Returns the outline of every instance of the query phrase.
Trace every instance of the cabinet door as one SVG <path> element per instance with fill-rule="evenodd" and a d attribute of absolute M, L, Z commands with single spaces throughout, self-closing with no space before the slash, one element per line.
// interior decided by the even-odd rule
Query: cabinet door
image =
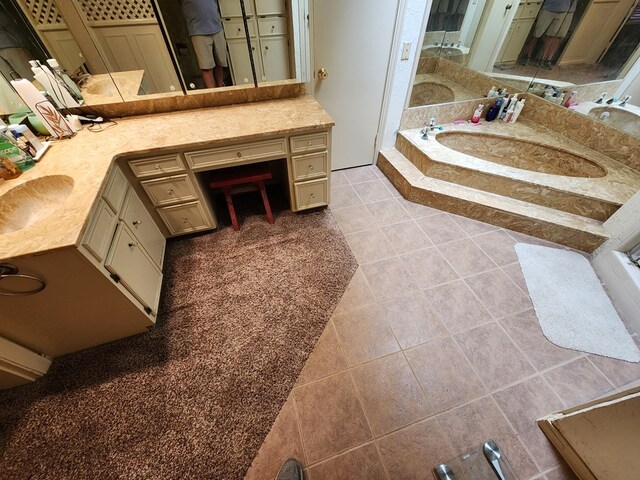
<path fill-rule="evenodd" d="M 519 20 L 517 28 L 512 35 L 509 48 L 507 54 L 512 61 L 516 61 L 527 39 L 532 26 L 535 21 L 535 18 L 528 18 L 530 19 Z"/>
<path fill-rule="evenodd" d="M 517 21 L 514 20 L 509 27 L 508 31 L 497 58 L 497 63 L 502 63 L 507 61 L 505 57 L 506 57 L 505 53 L 509 47 L 513 34 L 517 24 Z"/>
<path fill-rule="evenodd" d="M 86 233 L 82 240 L 82 244 L 100 263 L 104 260 L 107 254 L 116 228 L 117 220 L 117 216 L 102 198 L 98 202 L 98 207 L 93 215 Z"/>
<path fill-rule="evenodd" d="M 154 261 L 158 267 L 162 268 L 166 240 L 149 214 L 147 210 L 133 190 L 129 189 L 120 217 L 123 222 L 127 225 L 140 242 L 143 247 Z"/>
<path fill-rule="evenodd" d="M 249 55 L 247 47 L 246 39 L 242 38 L 232 39 L 227 40 L 228 50 L 229 50 L 231 67 L 233 72 L 234 81 L 235 85 L 253 84 L 253 78 Z M 257 77 L 260 81 L 263 76 L 261 61 L 259 57 L 259 51 L 253 44 L 254 59 Z M 258 43 L 255 38 L 252 43 Z"/>
<path fill-rule="evenodd" d="M 219 0 L 218 2 L 221 14 L 226 17 L 233 16 L 242 16 L 242 12 L 239 0 Z M 245 11 L 247 15 L 253 14 L 253 1 L 245 1 Z"/>
<path fill-rule="evenodd" d="M 285 80 L 290 78 L 289 69 L 289 54 L 287 36 L 279 36 L 277 37 L 261 37 L 260 41 L 262 60 L 264 71 L 265 81 Z"/>
<path fill-rule="evenodd" d="M 162 273 L 153 261 L 141 246 L 138 240 L 124 224 L 120 222 L 105 265 L 109 271 L 118 276 L 120 281 L 124 287 L 155 315 L 157 311 L 162 280 Z"/>

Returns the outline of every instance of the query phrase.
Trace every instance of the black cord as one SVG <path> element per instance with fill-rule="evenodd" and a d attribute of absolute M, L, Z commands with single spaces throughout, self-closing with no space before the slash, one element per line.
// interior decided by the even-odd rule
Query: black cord
<path fill-rule="evenodd" d="M 116 122 L 112 120 L 110 121 L 103 122 L 99 123 L 96 123 L 92 124 L 87 127 L 87 130 L 94 133 L 99 133 L 117 125 L 117 122 Z"/>

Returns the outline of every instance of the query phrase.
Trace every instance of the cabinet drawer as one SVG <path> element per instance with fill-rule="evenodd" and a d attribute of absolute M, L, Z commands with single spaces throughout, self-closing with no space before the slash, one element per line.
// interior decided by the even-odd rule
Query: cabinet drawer
<path fill-rule="evenodd" d="M 328 164 L 328 152 L 318 152 L 318 153 L 296 156 L 292 156 L 292 164 L 294 181 L 307 180 L 315 178 L 327 176 Z"/>
<path fill-rule="evenodd" d="M 108 204 L 112 207 L 114 211 L 118 212 L 122 205 L 128 185 L 125 177 L 122 171 L 118 167 L 114 167 L 110 175 L 102 195 Z"/>
<path fill-rule="evenodd" d="M 116 228 L 117 220 L 117 216 L 104 200 L 100 199 L 98 205 L 83 239 L 82 243 L 87 249 L 99 262 L 103 262 L 108 252 Z"/>
<path fill-rule="evenodd" d="M 285 8 L 284 0 L 255 0 L 256 9 L 256 13 L 259 15 L 280 14 L 284 14 Z"/>
<path fill-rule="evenodd" d="M 158 209 L 158 213 L 161 217 L 172 235 L 178 235 L 206 229 L 213 227 L 208 218 L 202 206 L 198 201 L 192 203 L 177 205 Z"/>
<path fill-rule="evenodd" d="M 242 12 L 239 0 L 219 0 L 218 3 L 222 16 L 242 16 Z M 245 11 L 247 15 L 251 15 L 253 12 L 253 2 L 245 2 Z"/>
<path fill-rule="evenodd" d="M 223 22 L 224 32 L 226 39 L 245 38 L 245 34 L 244 23 L 242 18 L 234 17 L 231 18 L 227 17 L 222 19 Z M 248 18 L 247 23 L 250 37 L 255 37 L 256 33 L 255 22 L 253 18 Z"/>
<path fill-rule="evenodd" d="M 328 179 L 326 178 L 294 184 L 295 197 L 297 210 L 302 210 L 328 205 Z"/>
<path fill-rule="evenodd" d="M 258 18 L 258 29 L 260 36 L 281 35 L 287 35 L 287 22 L 285 17 L 279 16 L 269 16 L 267 17 L 262 17 Z"/>
<path fill-rule="evenodd" d="M 328 145 L 328 132 L 322 132 L 313 134 L 291 137 L 290 140 L 291 153 L 303 153 L 308 151 L 323 150 L 327 149 Z"/>
<path fill-rule="evenodd" d="M 518 9 L 522 8 L 522 9 L 518 18 L 522 19 L 531 18 L 536 18 L 541 7 L 542 3 L 527 3 L 523 5 L 521 4 Z"/>
<path fill-rule="evenodd" d="M 257 160 L 267 160 L 279 158 L 286 156 L 286 143 L 284 138 L 277 139 L 228 147 L 223 147 L 194 152 L 185 153 L 186 160 L 192 168 L 209 167 L 225 167 L 237 164 L 250 163 Z"/>
<path fill-rule="evenodd" d="M 118 276 L 120 283 L 146 307 L 150 308 L 154 316 L 157 310 L 162 280 L 162 273 L 141 246 L 136 238 L 124 224 L 119 223 L 115 237 L 105 265 L 108 270 Z"/>
<path fill-rule="evenodd" d="M 184 165 L 178 153 L 173 155 L 129 161 L 129 165 L 132 171 L 137 178 L 142 178 L 160 175 L 179 173 L 185 171 Z"/>
<path fill-rule="evenodd" d="M 134 191 L 130 188 L 123 207 L 120 218 L 128 227 L 158 267 L 162 268 L 166 240 L 163 235 Z"/>
<path fill-rule="evenodd" d="M 197 200 L 197 194 L 193 185 L 188 176 L 186 174 L 144 181 L 140 183 L 155 206 L 168 205 L 184 201 Z"/>

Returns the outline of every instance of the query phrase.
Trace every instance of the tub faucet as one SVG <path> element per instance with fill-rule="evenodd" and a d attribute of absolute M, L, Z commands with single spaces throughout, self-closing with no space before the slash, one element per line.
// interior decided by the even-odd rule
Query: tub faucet
<path fill-rule="evenodd" d="M 604 111 L 606 112 L 602 112 L 597 118 L 601 121 L 605 121 L 609 118 L 610 114 L 608 111 Z"/>
<path fill-rule="evenodd" d="M 600 96 L 595 102 L 597 104 L 602 104 L 607 94 L 607 92 L 603 92 Z"/>
<path fill-rule="evenodd" d="M 436 124 L 436 120 L 433 116 L 429 121 L 429 125 L 423 128 L 420 132 L 423 140 L 427 140 L 429 139 L 428 132 L 433 131 L 437 129 Z"/>
<path fill-rule="evenodd" d="M 617 106 L 625 108 L 626 107 L 626 103 L 631 99 L 631 95 L 627 95 L 623 98 L 622 102 Z"/>

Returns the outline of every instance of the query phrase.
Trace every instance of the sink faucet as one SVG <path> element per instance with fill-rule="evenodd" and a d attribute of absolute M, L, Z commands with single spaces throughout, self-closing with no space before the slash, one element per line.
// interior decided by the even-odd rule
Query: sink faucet
<path fill-rule="evenodd" d="M 82 88 L 82 87 L 91 77 L 91 75 L 89 74 L 80 74 L 82 75 L 78 75 L 75 79 L 76 83 L 78 86 L 78 88 Z"/>
<path fill-rule="evenodd" d="M 618 106 L 623 108 L 626 107 L 626 103 L 631 99 L 631 95 L 626 95 L 622 101 Z"/>

